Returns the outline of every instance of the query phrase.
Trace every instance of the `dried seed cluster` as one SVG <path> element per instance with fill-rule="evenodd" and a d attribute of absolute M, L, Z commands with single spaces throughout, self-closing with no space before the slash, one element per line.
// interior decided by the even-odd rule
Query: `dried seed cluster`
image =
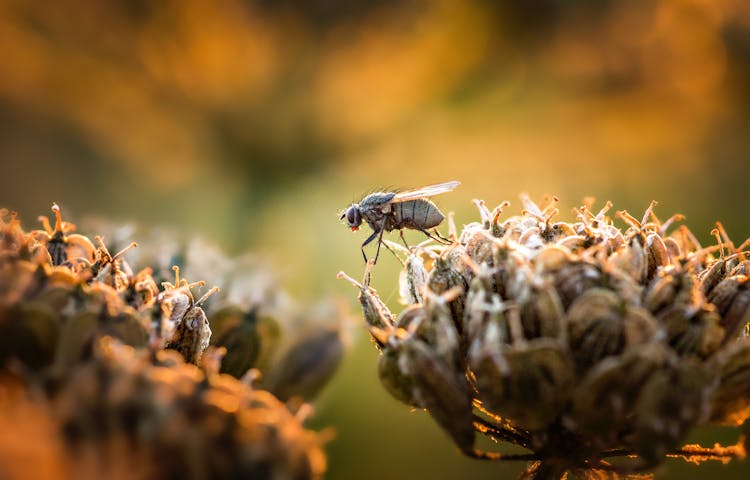
<path fill-rule="evenodd" d="M 243 476 L 278 478 L 318 478 L 326 467 L 319 434 L 304 429 L 301 416 L 293 414 L 329 380 L 343 355 L 340 314 L 330 302 L 306 309 L 297 306 L 268 277 L 267 269 L 240 259 L 229 259 L 200 241 L 157 243 L 140 249 L 135 262 L 154 261 L 135 273 L 122 255 L 137 245 L 114 235 L 108 249 L 100 235 L 92 240 L 74 232 L 75 226 L 62 220 L 59 207 L 54 206 L 55 226 L 41 216 L 43 230 L 24 231 L 15 213 L 0 210 L 0 373 L 15 378 L 47 403 L 67 448 L 74 448 L 82 460 L 94 454 L 105 466 L 114 452 L 144 459 L 149 467 L 142 476 L 219 478 Z M 193 292 L 205 282 L 187 282 L 174 262 L 195 275 L 204 267 L 208 276 L 225 286 L 222 292 L 215 286 L 196 299 Z M 290 407 L 281 402 L 295 398 Z M 5 387 L 0 381 L 0 398 Z"/>
<path fill-rule="evenodd" d="M 459 236 L 451 225 L 452 245 L 423 245 L 408 249 L 388 242 L 389 249 L 402 251 L 404 267 L 399 279 L 402 302 L 408 306 L 395 317 L 370 286 L 341 274 L 357 286 L 365 320 L 380 353 L 379 376 L 386 389 L 401 402 L 428 410 L 464 453 L 475 457 L 534 461 L 525 474 L 539 478 L 562 478 L 567 472 L 590 473 L 596 471 L 631 473 L 652 468 L 670 454 L 696 459 L 744 457 L 742 444 L 727 448 L 678 447 L 693 426 L 709 423 L 739 425 L 750 416 L 750 288 L 746 242 L 736 247 L 718 223 L 714 233 L 718 244 L 704 248 L 686 227 L 671 228 L 679 215 L 662 222 L 654 215 L 652 202 L 640 221 L 622 210 L 614 215 L 628 226 L 623 232 L 608 215 L 611 203 L 595 213 L 589 200 L 577 210 L 574 222 L 555 221 L 557 199 L 552 197 L 539 206 L 524 196 L 522 214 L 503 220 L 502 214 L 507 202 L 491 211 L 480 201 L 476 201 L 482 221 L 466 225 Z M 526 448 L 529 454 L 509 455 L 475 450 L 476 432 Z M 628 457 L 610 464 L 609 457 Z"/>

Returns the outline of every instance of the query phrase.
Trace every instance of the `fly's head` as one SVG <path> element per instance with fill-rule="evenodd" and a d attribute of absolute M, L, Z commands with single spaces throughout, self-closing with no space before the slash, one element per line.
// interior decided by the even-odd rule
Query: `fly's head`
<path fill-rule="evenodd" d="M 353 231 L 357 231 L 362 222 L 362 218 L 358 204 L 353 204 L 341 213 L 340 220 L 346 220 L 347 226 Z"/>

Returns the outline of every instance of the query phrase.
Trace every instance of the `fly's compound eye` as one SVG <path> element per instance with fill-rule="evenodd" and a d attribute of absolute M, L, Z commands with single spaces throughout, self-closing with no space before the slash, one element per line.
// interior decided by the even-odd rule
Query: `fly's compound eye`
<path fill-rule="evenodd" d="M 346 211 L 346 216 L 347 222 L 349 227 L 353 229 L 357 229 L 361 223 L 361 216 L 358 207 L 353 205 Z"/>

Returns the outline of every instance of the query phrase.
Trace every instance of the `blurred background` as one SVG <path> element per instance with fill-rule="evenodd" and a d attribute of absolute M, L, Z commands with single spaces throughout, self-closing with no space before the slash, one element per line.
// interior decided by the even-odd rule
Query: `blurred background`
<path fill-rule="evenodd" d="M 443 211 L 455 211 L 458 227 L 479 217 L 469 200 L 483 197 L 492 206 L 507 198 L 519 212 L 518 193 L 559 195 L 565 216 L 588 195 L 639 215 L 655 198 L 658 214 L 685 213 L 687 223 L 705 243 L 716 220 L 721 220 L 736 242 L 750 235 L 750 4 L 741 0 L 531 0 L 523 2 L 458 1 L 252 0 L 59 0 L 52 2 L 0 0 L 0 205 L 20 211 L 28 228 L 57 201 L 71 222 L 92 214 L 147 225 L 168 225 L 211 238 L 233 254 L 252 249 L 273 259 L 293 294 L 311 301 L 326 294 L 348 298 L 354 317 L 352 351 L 317 407 L 315 427 L 333 426 L 339 434 L 329 445 L 329 478 L 502 478 L 515 476 L 522 467 L 465 460 L 424 412 L 409 412 L 381 389 L 375 373 L 377 353 L 363 334 L 352 287 L 334 277 L 340 269 L 359 279 L 364 271 L 359 246 L 369 233 L 363 229 L 354 234 L 337 221 L 341 210 L 375 188 L 406 188 L 455 179 L 463 183 L 455 192 L 436 198 Z M 750 464 L 692 466 L 670 460 L 656 478 L 747 478 Z M 398 262 L 386 252 L 374 273 L 373 285 L 396 311 Z M 692 438 L 735 440 L 725 431 Z"/>

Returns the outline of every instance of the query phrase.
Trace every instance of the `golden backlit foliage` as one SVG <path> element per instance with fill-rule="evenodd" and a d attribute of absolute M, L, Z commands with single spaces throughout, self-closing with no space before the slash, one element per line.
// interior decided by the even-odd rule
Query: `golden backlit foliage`
<path fill-rule="evenodd" d="M 313 164 L 358 157 L 365 141 L 369 154 L 401 160 L 392 150 L 408 140 L 417 151 L 417 163 L 446 164 L 467 148 L 470 157 L 486 163 L 499 153 L 517 159 L 541 158 L 547 163 L 591 160 L 587 152 L 614 152 L 635 162 L 658 152 L 672 153 L 665 162 L 700 162 L 690 152 L 733 112 L 743 78 L 731 75 L 736 53 L 728 51 L 727 31 L 750 29 L 750 11 L 742 1 L 677 0 L 612 2 L 593 7 L 585 2 L 533 2 L 527 7 L 501 7 L 488 2 L 418 1 L 380 5 L 353 2 L 355 14 L 325 17 L 315 24 L 316 1 L 306 9 L 234 0 L 217 2 L 194 0 L 151 3 L 93 0 L 46 3 L 4 0 L 0 6 L 0 41 L 4 54 L 4 79 L 0 86 L 6 119 L 15 107 L 66 127 L 97 155 L 132 171 L 148 171 L 144 178 L 152 188 L 183 188 L 205 175 L 232 176 L 226 165 L 245 164 L 251 178 L 263 173 L 252 164 L 278 165 L 264 157 L 290 158 L 280 164 L 292 168 L 303 162 L 294 151 L 295 138 L 308 138 L 328 154 L 313 160 Z M 585 145 L 575 133 L 585 131 Z"/>

